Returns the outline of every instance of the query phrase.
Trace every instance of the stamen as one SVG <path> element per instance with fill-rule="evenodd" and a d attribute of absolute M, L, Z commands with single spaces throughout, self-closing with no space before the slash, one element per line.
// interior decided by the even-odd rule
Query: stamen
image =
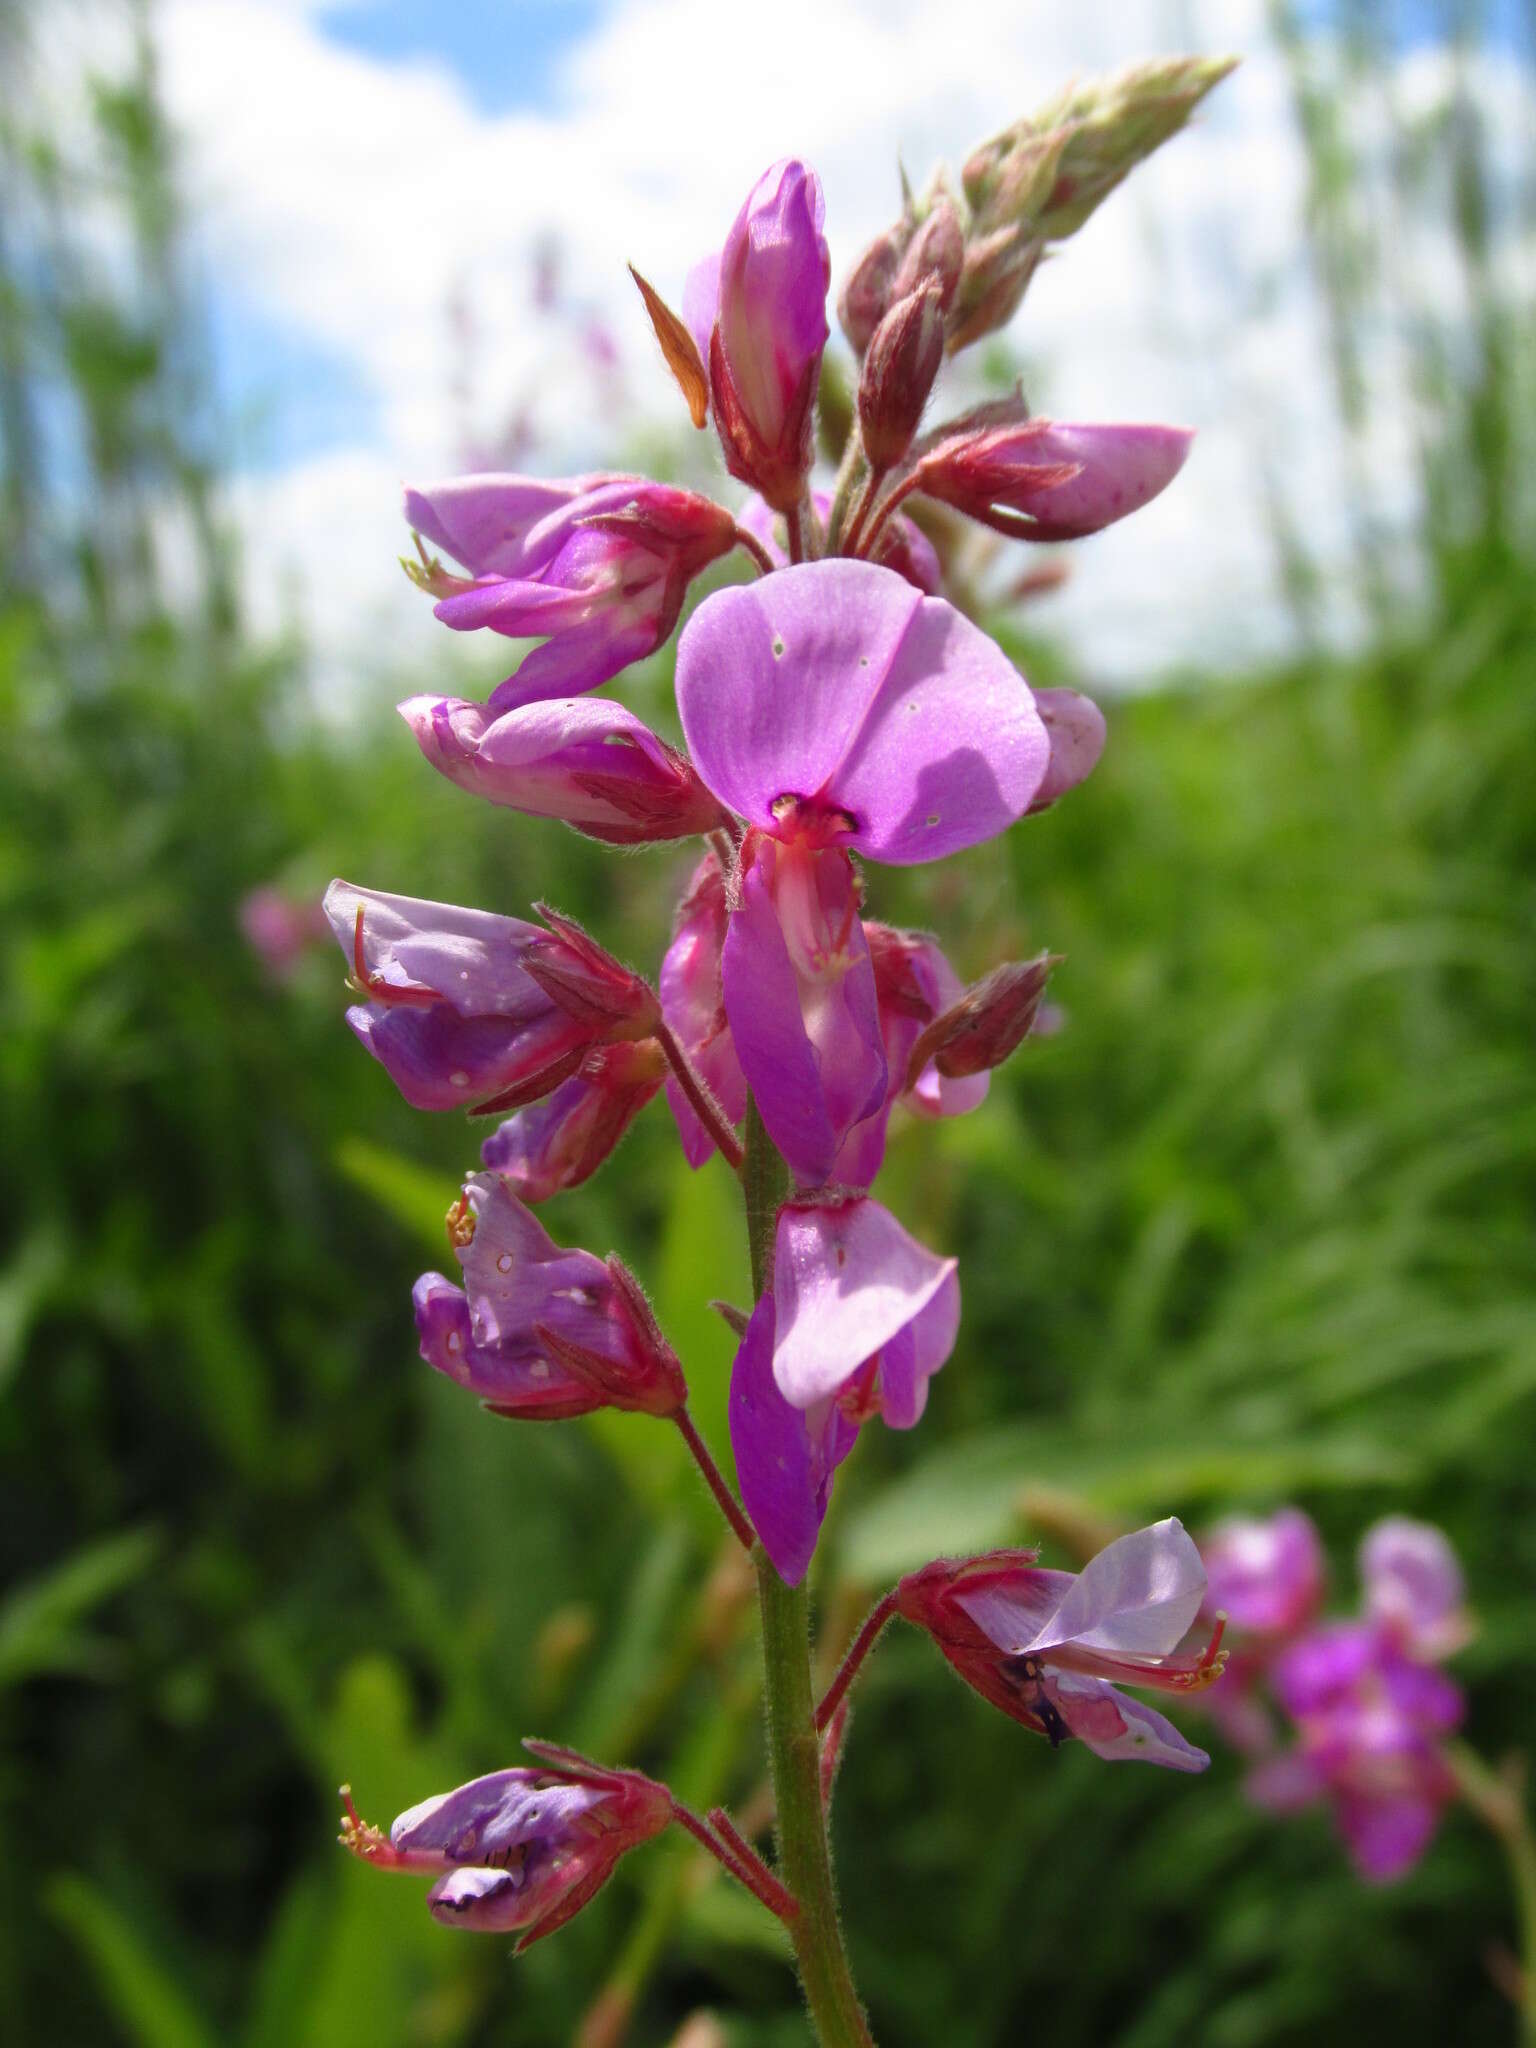
<path fill-rule="evenodd" d="M 1227 1614 L 1219 1610 L 1214 1619 L 1212 1635 L 1193 1668 L 1171 1674 L 1170 1682 L 1178 1690 L 1195 1692 L 1206 1689 L 1220 1678 L 1224 1671 L 1229 1653 L 1221 1647 L 1227 1623 Z"/>
<path fill-rule="evenodd" d="M 394 1859 L 396 1853 L 382 1830 L 375 1825 L 361 1821 L 349 1785 L 344 1783 L 338 1790 L 344 1807 L 338 1839 L 342 1845 L 361 1860 L 371 1863 L 385 1863 Z"/>
<path fill-rule="evenodd" d="M 466 1197 L 462 1193 L 450 1206 L 446 1214 L 445 1223 L 450 1245 L 456 1250 L 465 1250 L 472 1244 L 477 1229 L 477 1219 Z"/>
<path fill-rule="evenodd" d="M 353 974 L 347 979 L 355 992 L 385 1004 L 408 1004 L 427 1008 L 443 1000 L 440 992 L 425 985 L 406 982 L 394 983 L 368 968 L 364 948 L 364 921 L 365 907 L 360 903 L 356 912 L 353 946 Z"/>

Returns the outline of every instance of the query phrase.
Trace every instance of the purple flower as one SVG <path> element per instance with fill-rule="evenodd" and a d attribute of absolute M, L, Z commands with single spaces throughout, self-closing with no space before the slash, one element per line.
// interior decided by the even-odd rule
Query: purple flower
<path fill-rule="evenodd" d="M 1234 1516 L 1215 1525 L 1199 1544 L 1208 1574 L 1207 1617 L 1224 1614 L 1236 1638 L 1222 1682 L 1202 1702 L 1226 1741 L 1245 1755 L 1259 1756 L 1274 1748 L 1277 1727 L 1262 1695 L 1262 1684 L 1279 1650 L 1315 1619 L 1324 1594 L 1327 1559 L 1312 1519 L 1297 1508 L 1284 1508 L 1268 1519 Z"/>
<path fill-rule="evenodd" d="M 725 879 L 713 850 L 702 858 L 677 909 L 673 938 L 663 961 L 658 987 L 664 1018 L 731 1123 L 739 1123 L 746 1111 L 746 1086 L 733 1044 L 723 1002 L 721 959 L 728 921 Z M 714 1150 L 714 1143 L 674 1076 L 668 1075 L 667 1095 L 689 1166 L 698 1169 Z"/>
<path fill-rule="evenodd" d="M 238 915 L 242 933 L 268 974 L 279 981 L 289 977 L 306 951 L 326 937 L 327 925 L 322 909 L 312 898 L 292 898 L 272 886 L 262 886 L 249 891 L 240 901 Z"/>
<path fill-rule="evenodd" d="M 688 584 L 702 569 L 736 544 L 733 515 L 696 493 L 634 477 L 601 475 L 548 483 L 513 475 L 467 476 L 405 493 L 405 513 L 412 526 L 465 565 L 472 580 L 446 576 L 435 564 L 414 575 L 441 598 L 435 614 L 455 630 L 487 628 L 515 638 L 541 637 L 544 641 L 489 698 L 493 716 L 538 700 L 584 694 L 662 645 L 676 624 Z"/>
<path fill-rule="evenodd" d="M 552 918 L 553 930 L 485 912 L 365 889 L 337 880 L 327 890 L 323 908 L 352 968 L 352 985 L 364 1000 L 347 1011 L 348 1024 L 413 1106 L 424 1110 L 510 1108 L 548 1094 L 575 1070 L 589 1046 L 607 1040 L 646 1036 L 655 1020 L 655 1000 L 650 991 L 565 920 Z"/>
<path fill-rule="evenodd" d="M 555 698 L 522 705 L 497 717 L 477 703 L 422 695 L 398 706 L 428 761 L 451 781 L 488 801 L 532 815 L 559 819 L 595 839 L 619 846 L 706 834 L 722 821 L 720 807 L 683 757 L 622 706 L 599 698 Z"/>
<path fill-rule="evenodd" d="M 799 504 L 812 457 L 811 426 L 822 353 L 829 331 L 825 308 L 831 261 L 823 232 L 824 206 L 819 180 L 804 164 L 790 158 L 770 167 L 754 185 L 731 228 L 718 258 L 705 259 L 688 277 L 683 311 L 709 372 L 714 414 L 727 468 L 780 511 Z"/>
<path fill-rule="evenodd" d="M 345 1786 L 341 1840 L 357 1857 L 379 1869 L 439 1873 L 428 1895 L 429 1911 L 445 1925 L 493 1933 L 521 1932 L 518 1952 L 559 1928 L 595 1894 L 627 1851 L 661 1832 L 673 1816 L 668 1789 L 633 1771 L 605 1769 L 570 1751 L 543 1744 L 526 1743 L 543 1764 L 500 1770 L 421 1803 L 396 1818 L 387 1841 L 379 1830 L 361 1821 Z"/>
<path fill-rule="evenodd" d="M 1154 424 L 1101 425 L 1057 422 L 1024 416 L 1017 400 L 1007 400 L 938 429 L 915 450 L 917 488 L 1013 538 L 1037 541 L 1062 541 L 1089 535 L 1139 509 L 1164 490 L 1184 464 L 1193 436 L 1191 430 Z"/>
<path fill-rule="evenodd" d="M 888 1081 L 875 986 L 849 851 L 901 865 L 942 857 L 1003 831 L 1029 807 L 1047 771 L 1051 747 L 1028 687 L 996 645 L 941 600 L 925 598 L 895 573 L 872 564 L 839 559 L 794 567 L 749 586 L 720 591 L 699 608 L 680 640 L 676 693 L 690 752 L 706 785 L 752 826 L 742 850 L 739 898 L 723 948 L 723 990 L 737 1057 L 771 1135 L 804 1185 L 824 1183 L 851 1128 L 882 1105 Z"/>
<path fill-rule="evenodd" d="M 1367 1613 L 1390 1632 L 1409 1656 L 1434 1662 L 1464 1646 L 1472 1631 L 1464 1606 L 1465 1584 L 1458 1561 L 1444 1533 L 1432 1525 L 1393 1515 L 1375 1524 L 1362 1539 L 1359 1563 Z"/>
<path fill-rule="evenodd" d="M 1292 1636 L 1314 1619 L 1323 1597 L 1327 1562 L 1312 1518 L 1297 1508 L 1284 1508 L 1267 1519 L 1233 1516 L 1213 1526 L 1200 1545 L 1209 1581 L 1208 1610 L 1224 1610 L 1232 1629 L 1242 1634 L 1278 1640 Z"/>
<path fill-rule="evenodd" d="M 649 1039 L 595 1047 L 587 1052 L 576 1072 L 545 1099 L 516 1111 L 481 1146 L 482 1165 L 498 1174 L 524 1203 L 537 1204 L 586 1181 L 611 1154 L 636 1116 L 657 1093 L 668 1070 L 657 1041 Z"/>
<path fill-rule="evenodd" d="M 1185 1693 L 1202 1689 L 1220 1675 L 1219 1632 L 1199 1655 L 1178 1654 L 1178 1646 L 1200 1611 L 1207 1583 L 1198 1551 L 1178 1520 L 1170 1518 L 1112 1542 L 1078 1574 L 1039 1569 L 1032 1551 L 999 1552 L 962 1561 L 939 1560 L 902 1580 L 894 1593 L 897 1612 L 928 1631 L 959 1676 L 1000 1710 L 1058 1744 L 1073 1736 L 1107 1760 L 1145 1760 L 1188 1772 L 1204 1770 L 1210 1758 L 1187 1742 L 1165 1717 L 1121 1692 L 1123 1683 Z"/>
<path fill-rule="evenodd" d="M 738 1352 L 730 1392 L 730 1428 L 743 1502 L 778 1573 L 791 1585 L 804 1577 L 825 1514 L 833 1473 L 851 1449 L 861 1423 L 878 1415 L 894 1428 L 912 1428 L 924 1412 L 928 1379 L 944 1365 L 956 1340 L 960 1302 L 956 1260 L 940 1258 L 912 1239 L 880 1204 L 863 1198 L 832 1207 L 786 1204 L 777 1221 L 772 1288 L 757 1305 Z"/>
<path fill-rule="evenodd" d="M 558 1247 L 500 1174 L 472 1175 L 449 1218 L 465 1282 L 461 1289 L 434 1271 L 417 1280 L 413 1298 L 422 1356 L 430 1365 L 474 1393 L 492 1413 L 525 1419 L 564 1419 L 604 1406 L 671 1417 L 684 1405 L 687 1389 L 677 1359 L 663 1339 L 639 1287 L 616 1257 L 603 1261 L 583 1249 Z"/>
<path fill-rule="evenodd" d="M 887 1091 L 878 1109 L 853 1127 L 834 1160 L 831 1178 L 839 1186 L 864 1189 L 872 1184 L 882 1163 L 890 1114 L 898 1100 L 911 1114 L 931 1118 L 968 1113 L 985 1098 L 990 1083 L 985 1073 L 961 1079 L 946 1078 L 929 1058 L 912 1067 L 917 1043 L 936 1017 L 963 994 L 961 983 L 935 939 L 867 921 L 863 929 L 874 969 L 880 1031 L 888 1072 Z"/>
<path fill-rule="evenodd" d="M 1284 1813 L 1325 1797 L 1358 1872 L 1369 1881 L 1386 1882 L 1408 1870 L 1427 1845 L 1457 1786 L 1441 1747 L 1463 1718 L 1464 1700 L 1458 1687 L 1441 1673 L 1404 1655 L 1389 1629 L 1373 1623 L 1344 1622 L 1321 1628 L 1297 1642 L 1277 1660 L 1271 1675 L 1275 1696 L 1296 1725 L 1298 1744 L 1250 1772 L 1246 1788 L 1257 1803 Z"/>

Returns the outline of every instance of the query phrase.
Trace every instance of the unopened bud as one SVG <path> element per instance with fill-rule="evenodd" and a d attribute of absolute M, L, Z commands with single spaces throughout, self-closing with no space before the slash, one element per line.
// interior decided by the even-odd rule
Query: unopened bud
<path fill-rule="evenodd" d="M 986 1072 L 1004 1062 L 1028 1034 L 1038 1012 L 1050 973 L 1060 958 L 1045 952 L 1030 961 L 1004 963 L 970 988 L 925 1029 L 910 1052 L 906 1085 L 912 1086 L 930 1060 L 944 1078 L 955 1079 Z"/>
<path fill-rule="evenodd" d="M 1047 245 L 1073 235 L 1128 173 L 1185 124 L 1198 102 L 1232 69 L 1237 59 L 1162 58 L 1075 86 L 976 149 L 963 167 L 962 187 L 972 213 L 964 276 L 949 315 L 951 352 L 1001 327 L 1016 309 Z"/>
<path fill-rule="evenodd" d="M 573 921 L 540 902 L 535 908 L 550 928 L 549 938 L 535 940 L 521 962 L 524 971 L 565 1014 L 598 1030 L 609 1040 L 651 1037 L 660 1019 L 659 1002 L 648 984 L 612 956 Z"/>
<path fill-rule="evenodd" d="M 936 196 L 909 241 L 894 276 L 887 304 L 891 303 L 930 283 L 938 287 L 942 309 L 948 311 L 959 282 L 965 253 L 965 240 L 958 213 L 952 201 L 941 192 Z"/>
<path fill-rule="evenodd" d="M 891 301 L 893 284 L 915 227 L 912 221 L 905 217 L 873 240 L 856 262 L 842 286 L 838 302 L 838 318 L 851 347 L 862 356 Z"/>
<path fill-rule="evenodd" d="M 944 328 L 941 287 L 931 282 L 898 301 L 879 323 L 865 356 L 858 394 L 858 411 L 865 452 L 876 473 L 888 469 L 908 451 L 944 356 Z"/>

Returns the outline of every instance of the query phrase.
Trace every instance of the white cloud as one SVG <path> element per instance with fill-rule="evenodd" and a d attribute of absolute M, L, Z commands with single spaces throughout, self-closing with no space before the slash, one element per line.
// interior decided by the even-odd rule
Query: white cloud
<path fill-rule="evenodd" d="M 604 459 L 584 371 L 528 311 L 529 261 L 541 236 L 559 237 L 571 290 L 612 326 L 632 390 L 658 420 L 676 407 L 622 265 L 631 256 L 674 296 L 689 262 L 721 236 L 742 192 L 767 160 L 795 150 L 823 175 L 836 275 L 895 210 L 898 151 L 918 178 L 1040 100 L 1070 74 L 1112 67 L 1175 42 L 1242 49 L 1247 60 L 1189 132 L 1159 154 L 1037 279 L 1015 339 L 1046 367 L 1039 399 L 1061 416 L 1177 417 L 1202 430 L 1189 469 L 1165 499 L 1078 552 L 1075 577 L 1048 612 L 1094 667 L 1126 684 L 1183 661 L 1234 658 L 1282 645 L 1287 633 L 1255 461 L 1262 456 L 1324 552 L 1343 560 L 1344 482 L 1321 308 L 1303 249 L 1304 166 L 1280 61 L 1264 39 L 1261 0 L 1180 8 L 1177 35 L 1160 0 L 1094 0 L 1069 10 L 974 0 L 776 0 L 770 16 L 705 0 L 624 0 L 568 55 L 549 109 L 487 117 L 447 67 L 378 61 L 327 40 L 321 10 L 294 0 L 171 0 L 160 15 L 165 89 L 186 140 L 215 279 L 273 320 L 358 365 L 378 401 L 378 437 L 242 486 L 256 596 L 269 615 L 302 560 L 313 632 L 334 662 L 388 628 L 396 654 L 440 665 L 442 636 L 395 572 L 397 480 L 455 466 L 466 404 L 447 368 L 450 302 L 485 340 L 467 403 L 487 428 L 542 382 L 540 466 Z M 1407 441 L 1381 436 L 1368 453 L 1383 504 L 1401 513 L 1410 501 Z M 1406 87 L 1428 102 L 1438 58 L 1418 56 Z"/>

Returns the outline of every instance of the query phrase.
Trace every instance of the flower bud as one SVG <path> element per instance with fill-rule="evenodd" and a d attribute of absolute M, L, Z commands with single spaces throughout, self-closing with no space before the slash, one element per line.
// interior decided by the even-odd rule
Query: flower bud
<path fill-rule="evenodd" d="M 965 254 L 965 238 L 955 205 L 941 190 L 929 200 L 928 210 L 911 236 L 895 272 L 887 304 L 931 284 L 938 289 L 941 310 L 947 312 L 958 288 Z"/>
<path fill-rule="evenodd" d="M 1166 488 L 1183 466 L 1193 437 L 1191 430 L 1159 424 L 1085 424 L 1056 422 L 1031 416 L 1016 396 L 977 408 L 925 437 L 917 453 L 918 489 L 1009 537 L 1046 543 L 1084 537 L 1135 512 Z"/>
<path fill-rule="evenodd" d="M 1027 1035 L 1036 1018 L 1051 970 L 1059 957 L 1044 952 L 1031 961 L 1002 964 L 970 988 L 923 1031 L 912 1048 L 907 1065 L 907 1086 L 913 1087 L 930 1060 L 941 1076 L 954 1080 L 987 1072 L 1007 1059 Z"/>
<path fill-rule="evenodd" d="M 1027 223 L 1040 239 L 1055 241 L 1073 235 L 1130 171 L 1185 125 L 1198 103 L 1236 66 L 1237 58 L 1164 57 L 1141 62 L 1112 75 L 1074 84 L 1036 113 L 978 148 L 967 162 L 962 173 L 965 196 L 987 227 L 1005 218 Z M 1020 182 L 1016 164 L 1047 140 L 1060 140 L 1052 179 L 1042 193 L 1036 176 Z"/>
<path fill-rule="evenodd" d="M 537 935 L 523 956 L 523 969 L 567 1016 L 589 1027 L 604 1039 L 637 1039 L 652 1036 L 661 1013 L 655 993 L 643 979 L 627 969 L 572 920 L 542 903 L 535 906 L 551 932 Z"/>
<path fill-rule="evenodd" d="M 482 1165 L 502 1176 L 523 1202 L 535 1205 L 586 1181 L 613 1151 L 635 1117 L 657 1093 L 668 1070 L 657 1041 L 651 1038 L 594 1047 L 583 1059 L 578 1070 L 543 1101 L 520 1108 L 481 1146 Z"/>
<path fill-rule="evenodd" d="M 651 843 L 706 833 L 723 821 L 721 809 L 684 758 L 620 705 L 594 698 L 549 699 L 519 706 L 496 717 L 477 703 L 418 695 L 398 707 L 428 761 L 449 780 L 492 803 L 535 816 L 558 818 L 589 837 L 617 846 Z"/>
<path fill-rule="evenodd" d="M 943 359 L 945 339 L 940 285 L 929 282 L 897 301 L 883 317 L 872 338 L 863 363 L 858 394 L 858 413 L 865 452 L 875 472 L 885 471 L 904 456 L 914 436 Z"/>
<path fill-rule="evenodd" d="M 791 158 L 769 168 L 748 195 L 720 253 L 715 319 L 706 356 L 717 429 L 728 471 L 756 489 L 775 510 L 787 511 L 799 504 L 812 459 L 811 424 L 822 352 L 829 332 L 824 309 L 831 264 L 823 231 L 824 207 L 819 181 L 805 165 Z M 685 313 L 700 320 L 698 290 L 685 301 Z"/>
<path fill-rule="evenodd" d="M 671 1820 L 674 1806 L 667 1788 L 634 1771 L 606 1769 L 571 1751 L 530 1742 L 524 1744 L 540 1761 L 538 1767 L 514 1767 L 484 1776 L 410 1809 L 395 1820 L 387 1840 L 379 1829 L 361 1821 L 345 1786 L 341 1841 L 352 1853 L 378 1869 L 440 1873 L 428 1896 L 429 1911 L 445 1925 L 493 1933 L 519 1932 L 518 1952 L 557 1929 L 595 1894 L 627 1851 L 659 1833 Z"/>
<path fill-rule="evenodd" d="M 972 213 L 964 271 L 949 317 L 949 345 L 952 352 L 1003 326 L 1015 311 L 1048 244 L 1074 234 L 1115 186 L 1140 162 L 1184 125 L 1197 104 L 1233 67 L 1237 59 L 1164 58 L 1078 85 L 976 149 L 963 167 L 962 186 Z"/>
<path fill-rule="evenodd" d="M 604 1261 L 584 1249 L 558 1247 L 501 1175 L 482 1172 L 466 1183 L 453 1240 L 464 1278 L 461 1289 L 436 1272 L 419 1278 L 413 1296 L 421 1353 L 426 1362 L 476 1396 L 494 1414 L 516 1419 L 566 1419 L 604 1406 L 670 1417 L 687 1401 L 686 1380 L 637 1283 L 615 1257 Z"/>
<path fill-rule="evenodd" d="M 848 342 L 861 357 L 891 302 L 894 281 L 915 227 L 911 219 L 906 216 L 876 237 L 854 265 L 843 284 L 838 301 L 839 321 Z"/>

